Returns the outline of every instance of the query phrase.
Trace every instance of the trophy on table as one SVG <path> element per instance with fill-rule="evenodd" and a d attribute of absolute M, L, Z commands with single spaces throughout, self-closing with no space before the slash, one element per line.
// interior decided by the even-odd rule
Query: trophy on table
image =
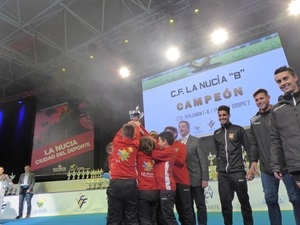
<path fill-rule="evenodd" d="M 85 179 L 85 177 L 86 173 L 84 169 L 82 171 L 82 175 L 81 179 Z"/>
<path fill-rule="evenodd" d="M 7 195 L 15 195 L 17 191 L 16 187 L 12 184 L 13 185 L 8 185 L 7 190 Z M 11 180 L 12 182 L 13 180 L 14 179 L 16 175 L 12 173 L 11 174 L 10 176 L 9 176 Z"/>
<path fill-rule="evenodd" d="M 91 181 L 89 181 L 86 182 L 88 185 L 87 191 L 88 190 L 92 189 L 92 185 Z"/>
<path fill-rule="evenodd" d="M 216 167 L 213 163 L 213 161 L 216 157 L 216 156 L 211 154 L 211 152 L 209 152 L 208 159 L 210 161 L 209 170 L 209 179 L 212 180 L 216 180 L 217 178 Z"/>
<path fill-rule="evenodd" d="M 73 170 L 72 175 L 72 179 L 75 180 L 76 172 L 77 171 Z"/>
<path fill-rule="evenodd" d="M 70 169 L 67 174 L 67 180 L 70 180 L 71 174 Z"/>

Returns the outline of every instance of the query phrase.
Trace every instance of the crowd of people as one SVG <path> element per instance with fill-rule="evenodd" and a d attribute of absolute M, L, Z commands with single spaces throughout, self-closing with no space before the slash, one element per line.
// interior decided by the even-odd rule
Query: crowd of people
<path fill-rule="evenodd" d="M 129 111 L 130 119 L 116 134 L 112 142 L 105 147 L 108 154 L 105 164 L 110 173 L 110 184 L 107 190 L 108 204 L 107 225 L 178 225 L 174 212 L 175 205 L 180 225 L 208 225 L 206 204 L 204 190 L 208 186 L 209 176 L 208 155 L 203 143 L 203 139 L 190 135 L 190 125 L 188 121 L 180 121 L 177 128 L 173 126 L 167 126 L 160 134 L 155 131 L 148 132 L 139 121 L 143 115 L 137 107 L 134 111 Z M 249 134 L 241 126 L 230 123 L 230 107 L 224 105 L 218 106 L 218 117 L 220 124 L 220 128 L 216 129 L 213 135 L 218 176 L 218 189 L 222 213 L 225 225 L 233 225 L 232 213 L 233 209 L 232 203 L 235 192 L 240 203 L 244 225 L 253 225 L 254 221 L 248 191 L 247 182 L 253 180 L 255 174 L 260 172 L 263 191 L 271 225 L 282 225 L 282 218 L 278 195 L 280 180 L 284 183 L 290 201 L 292 205 L 296 224 L 300 225 L 300 92 L 298 84 L 298 77 L 291 67 L 284 66 L 277 69 L 274 74 L 275 81 L 283 92 L 275 105 L 270 105 L 270 97 L 267 90 L 262 88 L 254 92 L 253 97 L 259 111 L 250 120 Z M 27 204 L 26 218 L 30 218 L 31 208 L 31 200 L 36 177 L 30 170 L 30 166 L 26 165 L 18 183 L 20 187 L 18 219 L 23 217 L 23 205 L 25 199 Z M 0 166 L 0 199 L 2 203 L 6 185 L 12 185 L 12 181 L 8 175 L 4 173 L 4 168 Z M 250 164 L 249 168 L 245 167 L 244 151 L 246 151 Z M 260 163 L 260 171 L 257 170 Z"/>
<path fill-rule="evenodd" d="M 204 190 L 208 185 L 209 177 L 208 155 L 201 138 L 194 137 L 190 133 L 190 125 L 188 121 L 179 121 L 178 128 L 168 125 L 160 134 L 155 131 L 147 132 L 140 122 L 141 114 L 138 109 L 130 112 L 130 121 L 118 131 L 109 147 L 107 163 L 111 176 L 110 186 L 107 191 L 108 203 L 107 225 L 139 225 L 177 225 L 178 223 L 173 210 L 175 205 L 180 225 L 208 225 L 207 212 Z M 278 103 L 272 106 L 267 90 L 261 88 L 253 94 L 254 100 L 258 108 L 257 114 L 251 118 L 249 134 L 245 131 L 243 127 L 230 123 L 230 107 L 224 105 L 218 106 L 218 116 L 221 127 L 215 130 L 213 137 L 217 162 L 218 182 L 218 188 L 224 225 L 233 225 L 232 210 L 232 203 L 235 192 L 241 205 L 241 211 L 244 225 L 254 225 L 248 190 L 247 182 L 253 180 L 255 174 L 260 172 L 262 185 L 271 225 L 282 225 L 282 218 L 278 198 L 280 179 L 284 182 L 289 199 L 293 207 L 296 225 L 300 225 L 300 114 L 300 92 L 297 83 L 298 77 L 291 67 L 284 66 L 277 69 L 274 74 L 275 81 L 284 93 L 278 98 Z M 245 165 L 244 152 L 245 150 L 250 164 L 249 169 Z M 258 161 L 260 165 L 260 171 L 258 171 Z M 194 204 L 197 210 L 195 214 Z"/>

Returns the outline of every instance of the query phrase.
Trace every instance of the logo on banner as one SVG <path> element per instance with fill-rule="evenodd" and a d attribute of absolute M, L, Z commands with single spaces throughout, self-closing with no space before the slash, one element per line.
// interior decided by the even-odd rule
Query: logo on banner
<path fill-rule="evenodd" d="M 81 209 L 83 205 L 87 202 L 88 198 L 86 197 L 84 196 L 86 195 L 81 194 L 78 199 L 76 199 L 78 207 Z"/>
<path fill-rule="evenodd" d="M 3 200 L 2 202 L 2 206 L 1 207 L 3 211 L 7 205 L 7 202 L 6 204 Z"/>
<path fill-rule="evenodd" d="M 45 206 L 46 198 L 41 198 L 43 199 L 38 199 L 36 203 L 37 209 L 35 209 L 35 212 L 47 212 L 46 208 L 43 206 Z"/>
<path fill-rule="evenodd" d="M 220 205 L 215 203 L 214 202 L 214 192 L 211 186 L 209 184 L 205 189 L 204 193 L 206 201 L 207 209 L 210 210 L 220 210 Z"/>
<path fill-rule="evenodd" d="M 58 166 L 53 168 L 53 172 L 66 172 L 67 171 L 66 167 L 61 166 L 63 165 L 58 165 Z"/>
<path fill-rule="evenodd" d="M 215 126 L 215 121 L 211 120 L 208 122 L 208 127 L 209 125 L 210 129 L 213 129 L 214 124 Z"/>
<path fill-rule="evenodd" d="M 212 188 L 209 184 L 205 189 L 204 194 L 206 199 L 211 198 L 213 198 L 213 195 L 214 193 Z"/>
<path fill-rule="evenodd" d="M 195 130 L 194 134 L 202 133 L 202 132 L 201 128 L 200 130 L 201 126 L 200 124 L 196 124 L 194 127 L 196 131 Z"/>

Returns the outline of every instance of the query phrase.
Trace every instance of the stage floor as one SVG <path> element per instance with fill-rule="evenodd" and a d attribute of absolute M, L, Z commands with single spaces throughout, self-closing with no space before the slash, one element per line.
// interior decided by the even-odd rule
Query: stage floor
<path fill-rule="evenodd" d="M 40 217 L 25 219 L 0 220 L 0 225 L 61 225 L 106 225 L 106 214 L 102 213 L 96 214 L 87 214 L 64 216 Z M 264 225 L 269 224 L 268 218 L 268 214 L 266 211 L 260 212 L 262 211 L 253 212 L 254 221 L 255 225 Z M 218 225 L 223 224 L 223 219 L 221 213 L 217 212 L 208 213 L 208 225 Z M 294 225 L 295 223 L 292 211 L 282 211 L 283 224 Z M 243 224 L 242 217 L 240 212 L 234 212 L 234 224 Z"/>

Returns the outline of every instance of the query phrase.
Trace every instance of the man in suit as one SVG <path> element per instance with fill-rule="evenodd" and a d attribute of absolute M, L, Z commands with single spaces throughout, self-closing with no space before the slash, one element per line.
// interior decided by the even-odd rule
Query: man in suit
<path fill-rule="evenodd" d="M 181 142 L 186 144 L 187 155 L 186 160 L 186 164 L 189 172 L 190 182 L 191 186 L 190 187 L 192 198 L 196 205 L 197 211 L 197 219 L 199 225 L 207 225 L 207 210 L 205 200 L 204 190 L 208 185 L 209 174 L 208 169 L 208 156 L 206 152 L 201 145 L 201 139 L 190 135 L 190 124 L 186 121 L 180 121 L 179 124 L 179 131 L 181 135 Z"/>
<path fill-rule="evenodd" d="M 25 173 L 21 174 L 19 180 L 18 184 L 20 185 L 19 198 L 19 213 L 16 219 L 18 219 L 22 218 L 23 212 L 24 199 L 26 200 L 27 206 L 27 211 L 26 218 L 28 218 L 30 217 L 31 209 L 31 201 L 33 194 L 33 187 L 35 184 L 35 175 L 29 170 L 31 169 L 29 165 L 25 165 L 24 169 L 25 171 Z"/>

